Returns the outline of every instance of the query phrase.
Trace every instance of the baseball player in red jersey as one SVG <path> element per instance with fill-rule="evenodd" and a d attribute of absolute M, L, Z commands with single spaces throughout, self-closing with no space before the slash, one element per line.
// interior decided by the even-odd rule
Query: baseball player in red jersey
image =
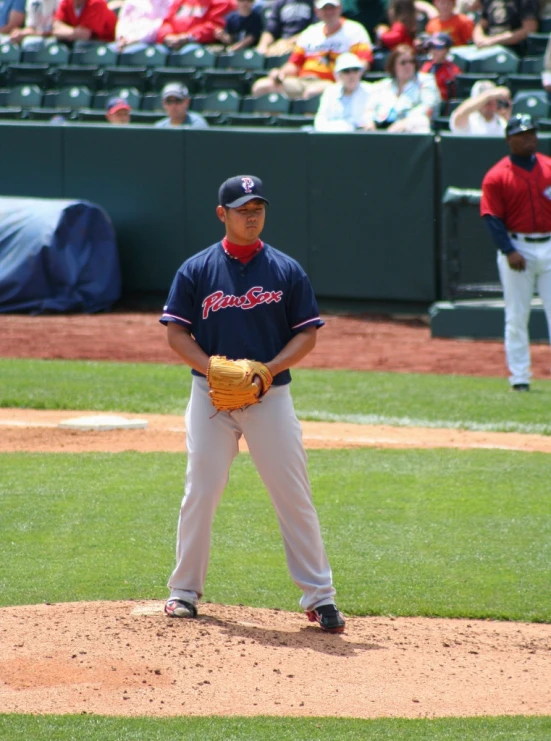
<path fill-rule="evenodd" d="M 536 290 L 542 301 L 548 325 L 551 330 L 551 158 L 537 152 L 537 126 L 529 114 L 517 114 L 508 121 L 505 132 L 510 155 L 502 159 L 487 172 L 482 183 L 481 213 L 498 248 L 498 267 L 505 301 L 505 348 L 511 386 L 514 391 L 530 391 L 530 356 L 528 327 L 532 296 Z"/>

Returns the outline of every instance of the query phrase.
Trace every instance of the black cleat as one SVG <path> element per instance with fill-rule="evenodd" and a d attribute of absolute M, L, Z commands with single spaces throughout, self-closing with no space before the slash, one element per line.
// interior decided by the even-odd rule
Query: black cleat
<path fill-rule="evenodd" d="M 518 383 L 520 384 L 515 384 L 511 386 L 511 390 L 513 391 L 522 392 L 527 392 L 531 389 L 530 388 L 529 384 L 525 383 Z"/>
<path fill-rule="evenodd" d="M 344 631 L 345 627 L 345 620 L 343 616 L 339 611 L 335 604 L 333 604 L 320 606 L 311 611 L 306 612 L 309 621 L 318 623 L 323 631 L 331 633 L 340 633 Z"/>
<path fill-rule="evenodd" d="M 185 601 L 178 599 L 169 599 L 166 603 L 164 609 L 165 614 L 170 617 L 185 618 L 195 618 L 197 615 L 197 610 L 194 605 Z"/>

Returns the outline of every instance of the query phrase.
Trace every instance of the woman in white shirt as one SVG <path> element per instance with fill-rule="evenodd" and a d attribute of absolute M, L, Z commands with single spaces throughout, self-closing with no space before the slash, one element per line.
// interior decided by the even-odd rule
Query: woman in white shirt
<path fill-rule="evenodd" d="M 330 86 L 325 88 L 320 99 L 320 105 L 314 121 L 314 127 L 315 131 L 332 132 L 351 132 L 363 127 L 364 113 L 370 94 L 371 84 L 361 80 L 366 65 L 354 54 L 346 52 L 340 55 L 336 61 L 334 71 L 337 82 Z"/>
<path fill-rule="evenodd" d="M 364 115 L 365 119 L 364 128 L 369 131 L 381 129 L 396 133 L 430 133 L 430 118 L 439 111 L 441 97 L 433 75 L 419 72 L 414 50 L 408 45 L 400 44 L 390 53 L 386 67 L 389 77 L 372 84 L 370 97 Z"/>

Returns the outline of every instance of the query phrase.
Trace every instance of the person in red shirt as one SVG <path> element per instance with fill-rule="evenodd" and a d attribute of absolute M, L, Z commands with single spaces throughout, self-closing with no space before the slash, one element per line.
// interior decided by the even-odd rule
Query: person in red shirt
<path fill-rule="evenodd" d="M 388 10 L 388 16 L 391 26 L 383 24 L 376 28 L 377 39 L 379 43 L 387 49 L 391 50 L 402 44 L 406 44 L 413 47 L 414 45 L 414 39 L 417 32 L 417 15 L 414 0 L 392 0 Z"/>
<path fill-rule="evenodd" d="M 433 34 L 442 32 L 446 33 L 451 37 L 453 46 L 466 45 L 471 41 L 474 27 L 474 21 L 464 14 L 455 14 L 455 0 L 434 0 L 434 4 L 437 9 L 439 14 L 437 18 L 429 20 L 425 28 L 426 33 Z"/>
<path fill-rule="evenodd" d="M 108 8 L 105 0 L 61 0 L 54 17 L 52 33 L 59 41 L 100 41 L 107 42 L 114 41 L 117 18 L 116 14 Z"/>
<path fill-rule="evenodd" d="M 505 350 L 511 388 L 516 391 L 528 391 L 530 387 L 530 355 L 528 326 L 533 295 L 536 290 L 542 301 L 549 328 L 551 332 L 551 158 L 538 152 L 537 126 L 530 115 L 520 113 L 511 117 L 506 127 L 506 140 L 511 154 L 502 159 L 487 172 L 483 180 L 480 212 L 498 250 L 498 266 L 505 304 Z"/>
<path fill-rule="evenodd" d="M 447 101 L 451 98 L 455 97 L 455 86 L 454 81 L 456 76 L 461 73 L 461 69 L 446 57 L 453 43 L 451 37 L 445 33 L 438 33 L 429 38 L 425 45 L 425 47 L 432 57 L 423 64 L 420 71 L 423 72 L 434 74 L 437 85 L 439 89 L 442 100 Z"/>
<path fill-rule="evenodd" d="M 172 49 L 179 49 L 188 44 L 207 44 L 216 43 L 215 29 L 224 29 L 226 16 L 237 8 L 236 0 L 175 0 L 170 7 L 157 36 L 157 42 L 163 44 Z"/>

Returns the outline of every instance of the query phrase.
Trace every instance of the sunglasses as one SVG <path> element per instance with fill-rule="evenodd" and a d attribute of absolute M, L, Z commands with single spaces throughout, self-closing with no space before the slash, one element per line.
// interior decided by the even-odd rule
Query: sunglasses
<path fill-rule="evenodd" d="M 362 68 L 358 68 L 354 67 L 355 68 L 347 68 L 340 70 L 340 73 L 347 74 L 355 72 L 360 72 Z"/>
<path fill-rule="evenodd" d="M 398 62 L 398 64 L 402 66 L 406 65 L 407 64 L 415 64 L 415 60 L 413 59 L 404 59 Z"/>
<path fill-rule="evenodd" d="M 180 98 L 168 97 L 163 101 L 167 104 L 177 104 L 182 102 L 187 99 L 183 98 Z"/>

